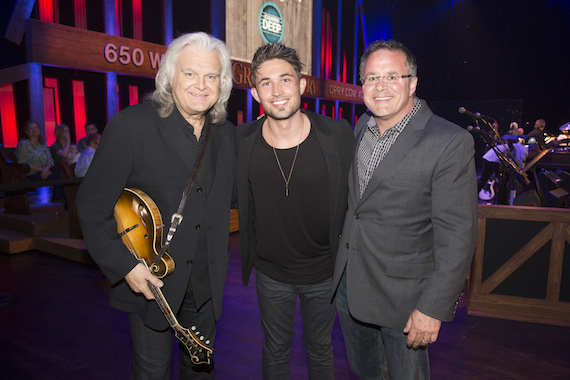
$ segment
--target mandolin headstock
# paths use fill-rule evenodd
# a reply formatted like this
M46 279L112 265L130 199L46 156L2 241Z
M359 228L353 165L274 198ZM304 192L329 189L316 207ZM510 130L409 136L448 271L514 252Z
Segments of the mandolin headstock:
M194 326L190 329L179 326L178 328L175 328L175 333L180 342L182 342L186 348L190 356L191 360L194 364L211 364L212 357L214 352L213 348L208 346L209 342L202 336L198 337L199 333Z

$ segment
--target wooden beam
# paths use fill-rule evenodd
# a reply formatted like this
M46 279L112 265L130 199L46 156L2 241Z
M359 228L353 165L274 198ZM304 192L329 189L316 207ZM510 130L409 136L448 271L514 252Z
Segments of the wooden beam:
M570 244L570 209L512 206L480 205L478 216L478 236L476 250L471 269L469 295L468 314L473 315L566 326L570 326L570 304L567 297L568 274L563 271L565 258L568 259L568 244ZM482 283L482 274L485 267L483 262L496 253L491 246L485 253L485 247L487 219L529 222L531 225L535 222L548 222L547 226L534 234L531 240L517 252L510 250L508 260ZM549 241L551 242L550 248L549 265L546 281L546 293L543 298L527 297L519 295L490 294L494 289L505 280ZM534 274L544 276L542 272Z
M558 301L560 297L560 292L562 277L565 242L565 225L560 223L553 223L554 228L553 233L548 274L548 277L546 299L549 301Z
M20 65L11 67L0 70L0 86L7 85L5 84L10 84L29 79L29 75L30 69L28 64L22 64Z
M483 218L497 219L522 220L544 222L553 222L570 223L570 209L539 207L516 206L500 205L478 205L478 217Z
M554 325L566 326L570 326L570 304L562 302L551 302L544 300L528 298L499 295L488 295L474 294L470 293L469 298L468 314L473 315L523 321L535 323L546 323Z
M482 271L483 265L484 253L486 234L486 219L478 217L477 237L476 248L471 268L470 283L470 292L478 293L480 290L482 279Z
M483 294L488 294L507 278L542 247L547 242L552 239L553 225L549 224L505 263L482 284L479 292Z
M29 19L35 3L35 0L18 0L15 5L10 21L6 30L4 38L14 43L15 44L20 45L22 41L24 35L25 27L25 20Z
M116 72L121 74L155 78L158 69L161 55L166 52L166 46L153 43L108 35L103 33L30 19L27 21L26 40L27 58L28 62L36 62L47 65L90 71L109 72Z

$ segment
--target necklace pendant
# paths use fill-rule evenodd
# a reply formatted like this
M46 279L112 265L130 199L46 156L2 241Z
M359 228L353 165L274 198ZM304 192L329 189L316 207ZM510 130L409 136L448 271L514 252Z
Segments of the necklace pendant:
M286 186L286 197L288 197L288 186Z

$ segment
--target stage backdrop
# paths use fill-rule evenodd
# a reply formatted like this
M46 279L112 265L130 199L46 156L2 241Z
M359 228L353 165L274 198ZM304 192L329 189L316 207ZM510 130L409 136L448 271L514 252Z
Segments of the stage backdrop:
M275 0L274 2L262 0L226 0L226 43L229 48L232 60L250 62L257 48L266 43L278 42L296 49L304 66L303 74L312 75L312 34L313 0Z

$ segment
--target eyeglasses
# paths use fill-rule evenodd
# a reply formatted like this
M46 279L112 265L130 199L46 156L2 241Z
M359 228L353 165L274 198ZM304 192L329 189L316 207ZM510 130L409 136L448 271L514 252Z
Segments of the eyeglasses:
M374 85L378 84L380 79L382 78L384 82L390 84L398 82L400 78L409 78L414 76L409 74L407 75L399 75L391 74L389 75L383 76L373 75L369 75L360 79L363 85Z

